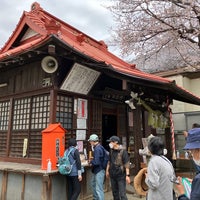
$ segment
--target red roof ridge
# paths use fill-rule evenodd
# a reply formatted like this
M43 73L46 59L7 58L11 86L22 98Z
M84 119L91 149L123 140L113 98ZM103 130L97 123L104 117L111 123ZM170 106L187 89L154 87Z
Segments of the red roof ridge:
M76 37L77 43L78 41L80 45L84 42L89 44L96 48L103 50L103 49L107 50L107 46L103 40L98 41L86 34L72 26L62 20L58 18L46 11L42 9L41 8L40 10L38 6L38 10L37 16L44 16L46 22L49 19L54 19L57 24L60 24L61 32L57 35L60 37L62 37L61 34L63 30L67 35L72 34L68 37ZM37 1L36 4L38 5ZM44 14L41 14L42 13Z
M50 34L55 34L62 39L62 32L68 36L69 38L76 39L80 46L83 43L87 43L94 47L99 49L102 50L107 50L107 46L104 41L98 41L91 37L85 34L77 29L54 16L49 13L41 8L39 3L35 2L31 5L31 11L27 12L28 11L24 11L22 17L21 17L19 22L17 25L15 30L5 45L0 51L1 53L9 49L15 41L25 24L27 24L29 27L43 36L47 34L52 35Z

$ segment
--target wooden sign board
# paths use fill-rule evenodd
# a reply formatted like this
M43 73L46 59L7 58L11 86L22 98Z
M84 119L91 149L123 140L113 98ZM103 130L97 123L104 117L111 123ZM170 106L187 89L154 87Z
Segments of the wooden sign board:
M75 63L72 68L70 72L67 76L62 85L60 89L76 93L87 95L93 86L100 74L100 72L94 70L84 66L77 63Z

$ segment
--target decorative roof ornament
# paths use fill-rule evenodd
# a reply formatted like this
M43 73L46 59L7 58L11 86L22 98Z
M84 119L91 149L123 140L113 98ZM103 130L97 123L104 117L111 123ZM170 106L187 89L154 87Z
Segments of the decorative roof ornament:
M32 11L36 10L41 9L40 4L36 2L34 2L31 6L31 11Z
M49 22L45 23L45 27L47 31L48 34L58 34L60 32L61 24L55 20L53 19L52 18Z

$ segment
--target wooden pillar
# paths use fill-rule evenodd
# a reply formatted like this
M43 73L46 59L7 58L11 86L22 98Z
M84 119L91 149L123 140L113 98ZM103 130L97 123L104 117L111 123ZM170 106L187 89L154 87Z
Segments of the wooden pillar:
M10 101L10 106L9 115L8 130L7 138L6 151L6 156L9 157L10 147L11 138L12 126L13 111L13 106L14 108L13 103L13 98L11 98Z
M134 162L135 166L134 170L134 174L137 174L140 169L140 164L142 160L142 156L139 155L139 149L143 148L142 143L142 139L143 135L142 130L142 126L141 111L141 107L139 106L138 105L137 109L133 110L133 125L134 141Z
M27 175L23 174L22 175L22 189L21 196L21 200L24 200L25 188L25 176Z
M50 91L50 118L49 120L50 124L53 123L57 122L56 121L56 110L57 96L57 90L53 89Z
M6 200L7 186L8 176L8 172L7 171L3 171L2 183L1 196L1 200Z
M167 156L171 161L172 157L172 137L171 133L170 128L166 128L165 131L165 142L166 148L168 151Z
M42 196L42 200L50 200L52 199L51 192L52 186L52 182L51 177L47 174L48 175L43 175L43 187Z

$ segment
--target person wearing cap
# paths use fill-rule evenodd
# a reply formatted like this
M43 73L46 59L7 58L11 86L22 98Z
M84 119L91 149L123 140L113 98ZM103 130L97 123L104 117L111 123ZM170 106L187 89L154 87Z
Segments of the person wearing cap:
M93 175L91 180L91 184L93 193L93 199L96 200L104 200L104 188L105 170L102 165L102 159L104 155L104 147L99 143L99 139L98 135L94 134L90 135L90 136L88 140L91 146L93 153L93 157L91 158L89 158L89 165L93 166L92 167L92 171Z
M128 152L124 149L123 148L121 144L120 146L120 138L116 136L112 136L107 142L109 142L110 152L109 159L106 170L106 176L107 178L111 177L110 178L112 193L114 200L127 200L126 191L126 183L130 184L130 172L129 170L130 166L130 162Z
M200 128L198 128L193 131L190 131L187 138L186 144L184 148L184 150L189 150L191 154L193 160L198 170L196 175L192 181L191 192L190 196L190 200L200 200ZM189 198L185 195L185 191L184 187L182 183L182 178L178 176L179 184L176 185L177 190L179 194L178 200L189 200Z

